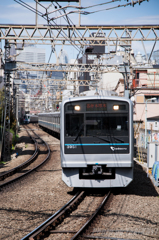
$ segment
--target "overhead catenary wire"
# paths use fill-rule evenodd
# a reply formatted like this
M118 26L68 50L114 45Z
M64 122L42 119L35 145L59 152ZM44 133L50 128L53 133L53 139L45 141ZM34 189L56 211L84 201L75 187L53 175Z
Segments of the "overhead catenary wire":
M27 4L27 10L30 6L31 11L35 12L36 13L42 17L46 20L47 20L49 26L53 26L54 25L50 24L50 18L49 20L48 16L42 16L42 13L39 11L35 11L37 10ZM76 44L72 42L70 38L69 39L70 43L74 46L72 47L76 47L75 48L79 53L80 55L81 50ZM50 61L53 50L52 48L51 51L50 56L48 62ZM24 3L25 4L23 1L20 0L18 0L24 4L20 4L23 5L25 7ZM51 30L49 30L50 38L51 36ZM47 8L46 8L43 6L45 9L47 13ZM68 41L67 37L66 35L66 41L67 39ZM63 35L62 33L63 37L65 37L64 35ZM54 21L53 22L57 25ZM18 1L16 0L15 0L16 2ZM41 3L40 6L42 6Z
M126 1L129 3L127 3L123 5L119 5L114 7L103 9L98 10L91 12L81 11L81 9L85 9L87 8L94 7L110 3L115 3L113 2L122 1L120 0L115 0L109 1L102 3L94 5L92 5L85 7L77 7L80 8L80 11L73 11L66 13L65 11L64 14L57 17L51 18L49 20L48 16L48 12L46 11L47 13L47 19L45 18L45 14L41 13L43 12L38 11L34 8L24 2L25 1L19 0L13 0L18 3L35 13L36 13L42 17L49 22L49 25L53 26L50 23L50 21L53 21L55 25L57 25L54 20L55 20L62 17L67 16L69 15L67 14L77 13L86 15L91 14L102 11L113 9L119 7L121 7L131 5L133 6L138 3L140 4L142 2L147 1L149 0L139 0L135 1L128 2L129 1L129 0ZM75 47L77 51L82 51L78 47L71 39L70 37L69 40L67 36L62 30L62 32L57 29L56 29L63 37L63 33L65 35L64 38L71 43L71 45ZM42 7L46 10L47 10L47 8L45 7L36 0L33 0L36 2ZM59 11L59 10L60 9L56 10Z
M84 7L81 7L73 6L79 9L78 11L73 11L66 13L65 8L66 10L66 7L55 10L58 11L63 10L64 12L64 14L62 14L59 16L55 18L49 18L48 15L49 14L47 10L48 8L47 6L47 8L41 4L36 0L33 0L36 2L42 7L46 10L46 14L43 14L43 12L38 10L34 8L28 4L21 0L13 0L16 2L20 4L24 7L37 14L47 20L48 24L50 27L54 26L51 22L52 22L56 25L55 26L58 26L58 24L54 21L58 18L62 18L60 17L66 18L69 25L70 26L69 20L72 21L68 18L68 14L74 13L85 14L83 15L91 14L102 11L104 11L116 8L130 6L128 5L133 6L138 3L140 4L141 3L148 0L141 0L133 1L131 0L129 3L128 0L126 4L114 6L109 8L96 10L91 12L81 11L82 9L86 9L95 7L116 2L122 0L115 0L109 1L102 3L94 5L92 5ZM71 45L75 47L75 49L79 52L78 56L81 52L81 48L79 48L76 44L71 38L70 36L69 39L65 32L57 29L55 30L68 41L72 44ZM49 60L50 62L52 51L53 53L53 49L52 49ZM50 37L51 35L51 27L49 31L50 33ZM75 34L75 32L72 33ZM50 4L49 7L51 6Z
M71 25L75 25L72 21L67 15L67 14L65 15L67 16L62 17L68 22L69 26L71 26L70 22L73 24ZM81 49L74 43L78 49L76 49L79 53L80 54L81 53ZM56 10L60 12L60 15L61 13L60 9L61 11L61 9L62 8ZM60 6L56 1L56 3L60 8ZM48 22L49 25L50 21L51 20L52 20L51 18ZM66 13L65 10L63 8L64 13ZM46 14L47 16L47 20L48 18L48 13ZM55 8L55 5L56 4L52 3L54 6ZM35 0L34 0L34 1L38 2ZM41 3L40 6L42 6ZM74 35L76 34L74 33L73 33ZM47 13L47 10L46 11ZM71 38L70 39L71 41Z
M21 0L13 0L16 2L26 8L42 17L46 20L47 20L46 17L42 16L43 15L42 12L38 11L35 10L37 9L35 9ZM77 52L78 51L80 50L78 46L71 40L71 38L68 39L67 35L63 32L59 31L61 30L56 29L66 40L70 42L72 46L76 48ZM50 23L51 19L49 19L49 24L50 28L51 26L55 26ZM57 27L59 25L53 20L52 20Z
M101 6L112 3L120 1L121 3L121 0L113 0L106 2L97 4L84 7L80 6L71 5L67 5L63 7L60 6L61 10L71 8L73 8L81 10L95 7L100 6ZM114 8L124 6L131 5L129 6L133 6L138 3L139 3L139 4L145 1L150 1L148 0L138 0L136 1L130 0L131 1L129 3L121 5L118 5L115 7ZM59 10L57 9L53 10L55 11L49 12L47 13L49 14L54 13ZM100 9L102 10L98 10L100 11L109 10L107 9ZM90 12L92 13L96 12L95 10L94 12ZM113 8L109 8L109 9L113 9ZM129 0L126 1L128 2ZM38 0L34 0L36 1Z
M46 15L47 16L43 16L41 11L39 11L31 6L25 3L24 1L20 0L19 1L19 3L18 0L13 0L23 6L24 7L37 14L42 17L46 20L47 20L47 22L49 26L53 26L50 22L50 20L47 14L46 13ZM77 45L73 43L72 45L73 45L80 54L81 50ZM48 62L49 64L49 60L50 61L53 50L52 48ZM42 5L40 3L40 6L43 6L46 11L46 12L47 13L47 9L49 8L46 8ZM64 36L66 39L67 40L68 40L67 36L65 37L64 34L59 33ZM51 30L49 30L50 38L51 36ZM69 39L70 43L72 42L70 37ZM54 21L52 21L56 24L54 25L57 25ZM44 77L44 72L43 75Z
M86 7L71 5L67 5L63 7L60 6L60 9L63 10L70 8L73 8L81 10L84 9L91 8L99 6L104 5L111 3L117 2L118 1L122 1L120 0L111 0L111 1L98 4L94 5L91 5ZM47 13L49 14L54 13L60 10L56 9L54 11Z
M65 15L75 14L88 15L96 13L103 11L111 10L114 9L122 7L131 6L135 7L133 6L138 3L139 3L139 4L145 1L149 1L147 0L139 0L135 1L132 1L125 4L113 6L109 8L101 9L90 12L86 11L80 11L83 9L87 9L87 7L75 7L81 10L73 11L72 11L65 13L62 15L52 18L51 19L51 20L55 20L62 17L67 16ZM120 0L116 0L109 2L108 2L104 4L110 3L114 3L116 1L122 1ZM57 10L54 11L47 14L55 13L53 12L57 11L59 10ZM66 7L64 7L60 9L64 9L65 8L66 10ZM70 6L73 8L74 8L74 6ZM90 5L89 8L91 7Z
M55 26L51 24L51 22L52 20L57 27L58 25L54 20L50 19L49 18L47 14L45 16L43 15L41 11L37 10L31 6L25 3L24 1L20 0L13 0L18 3L24 7L30 10L35 13L36 13L40 16L44 18L47 22L49 26ZM66 40L70 42L73 47L78 51L78 55L77 55L78 57L81 52L82 54L82 52L81 48L78 47L71 39L71 37L69 37L69 40L65 33L63 34L59 31L59 32ZM41 4L35 0L34 1L36 2L42 7L46 10L46 14L47 13L47 9L49 9L45 7ZM52 50L49 58L49 62L50 61L52 53ZM51 30L49 32L51 37ZM72 21L71 21L73 25L74 25ZM57 28L56 30L58 31ZM80 46L82 47L84 46ZM65 34L65 37L64 35Z
M66 20L64 16L63 18L68 22L69 26L71 26L70 22L71 22L73 26L74 24L70 18L66 15ZM77 60L80 53L82 52L80 48L78 55L77 53L77 56L75 62ZM61 15L61 10L60 12L61 9L62 8L58 9L58 10L60 13ZM64 13L66 13L64 9L62 9ZM79 34L80 35L82 36L82 35L78 30ZM52 3L54 6L55 8L55 4L53 3ZM59 3L56 4L59 6L60 7ZM73 33L74 35L75 37L75 33Z

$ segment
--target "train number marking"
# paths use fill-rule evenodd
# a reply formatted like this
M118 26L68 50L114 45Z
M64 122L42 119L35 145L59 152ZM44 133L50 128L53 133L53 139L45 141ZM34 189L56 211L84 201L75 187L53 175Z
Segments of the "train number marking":
M78 147L75 145L67 145L67 149L76 149Z

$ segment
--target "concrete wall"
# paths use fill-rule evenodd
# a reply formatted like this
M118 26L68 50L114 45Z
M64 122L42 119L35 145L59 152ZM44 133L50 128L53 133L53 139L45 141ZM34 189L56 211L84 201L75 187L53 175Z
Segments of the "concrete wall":
M124 76L120 73L110 72L112 73L105 73L102 75L102 79L100 83L99 84L99 89L114 90L120 78L121 80L123 77Z
M146 114L145 107L145 103L135 103L134 109L134 113L133 120L136 121L140 121L140 120L145 122L145 112ZM147 103L147 118L156 116L158 115L159 117L159 103Z

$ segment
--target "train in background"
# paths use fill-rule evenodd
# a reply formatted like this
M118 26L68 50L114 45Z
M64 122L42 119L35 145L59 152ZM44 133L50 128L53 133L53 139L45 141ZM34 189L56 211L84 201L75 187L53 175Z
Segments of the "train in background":
M114 96L97 96L87 96L65 99L61 104L61 112L49 113L43 113L39 114L39 125L60 135L61 164L62 168L62 180L70 187L95 188L102 188L125 187L133 180L133 154L134 150L133 121L133 107L130 99Z
M25 116L24 114L23 121L24 124L33 123L38 123L38 115L36 115L26 114Z
M53 112L51 113L39 113L38 116L38 122L39 126L43 128L43 129L48 131L49 132L53 133L56 137L60 138L60 112Z

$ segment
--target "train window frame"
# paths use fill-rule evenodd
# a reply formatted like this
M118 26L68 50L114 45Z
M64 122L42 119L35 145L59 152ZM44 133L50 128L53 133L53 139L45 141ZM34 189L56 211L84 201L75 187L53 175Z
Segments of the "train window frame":
M67 137L66 132L66 115L75 114L83 114L84 118L83 120L84 128L83 137L87 137L87 135L86 130L87 132L86 125L88 125L84 123L86 123L86 115L90 113L95 114L109 114L113 117L118 115L123 114L127 117L128 126L126 131L127 131L126 137L130 138L130 132L129 128L130 124L129 105L129 103L125 101L120 101L114 100L104 99L100 101L96 100L97 99L93 100L85 100L70 102L65 103L64 108L64 117L65 121L64 130L64 136ZM99 103L106 103L107 109L108 110L104 110L99 111L97 108L97 111L87 111L86 107L88 103L91 103L91 101L94 103L92 104ZM80 105L81 106L81 110L78 112L74 110L74 106L76 105ZM119 105L119 110L116 111L112 109L114 105ZM117 131L118 134L121 128L122 130L122 127L118 125L117 129L118 133ZM119 135L117 134L117 136L121 136ZM68 107L72 106L71 107L71 108Z

